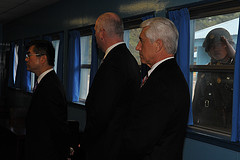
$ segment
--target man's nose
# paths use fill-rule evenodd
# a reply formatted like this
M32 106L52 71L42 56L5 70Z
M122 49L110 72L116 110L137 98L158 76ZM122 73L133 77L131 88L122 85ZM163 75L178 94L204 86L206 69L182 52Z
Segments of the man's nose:
M141 45L140 41L139 41L135 49L138 51L142 50L141 49Z

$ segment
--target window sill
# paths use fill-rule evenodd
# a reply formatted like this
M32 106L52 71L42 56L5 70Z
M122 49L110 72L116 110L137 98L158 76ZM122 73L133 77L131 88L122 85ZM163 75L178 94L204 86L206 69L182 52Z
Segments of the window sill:
M221 133L212 131L209 131L205 129L197 128L199 127L189 126L187 129L187 133L186 137L192 139L203 142L217 146L221 147L235 151L240 152L240 143L235 142L231 142L231 136L228 134Z

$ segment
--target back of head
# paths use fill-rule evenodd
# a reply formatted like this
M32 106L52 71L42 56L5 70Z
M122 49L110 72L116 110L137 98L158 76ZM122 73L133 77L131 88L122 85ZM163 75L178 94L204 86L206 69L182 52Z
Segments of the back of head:
M204 41L202 46L204 47L206 52L208 52L213 44L218 42L222 42L221 37L222 36L224 36L228 41L231 45L234 45L234 42L230 34L226 29L222 28L216 28L212 30L207 34L207 35Z
M106 12L108 13L105 13L100 16L99 16L98 20L97 29L104 29L109 37L118 36L119 38L123 38L123 31L124 29L122 20L117 14L110 12Z
M47 56L47 60L49 65L52 66L54 66L55 56L55 50L51 42L46 40L34 40L30 42L28 46L29 47L34 46L34 52L37 54L42 54Z
M163 44L166 50L169 54L175 54L177 50L178 44L178 40L179 34L176 27L173 22L166 18L162 17L156 17L147 20L141 23L141 28L148 27L149 27L146 32L146 36L153 42L159 39L163 41Z

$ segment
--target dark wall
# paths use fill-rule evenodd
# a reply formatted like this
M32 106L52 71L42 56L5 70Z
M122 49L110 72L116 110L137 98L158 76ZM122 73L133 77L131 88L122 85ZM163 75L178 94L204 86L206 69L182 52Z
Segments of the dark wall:
M0 24L0 42L2 42L3 38L3 26L4 25Z
M57 3L49 6L29 15L16 19L9 23L3 25L4 41L8 41L20 39L28 37L61 31L67 30L80 27L94 24L98 16L103 13L109 11L117 12L122 18L136 15L146 13L152 11L156 11L157 15L164 16L167 8L183 5L195 2L202 1L200 0L137 0L122 0L120 1L114 0L110 2L107 0L100 0L102 1L94 0L81 1L79 0L61 0Z
M3 40L3 29L2 31L3 26L4 25L0 24L0 120L4 118L8 117L8 111L5 104L6 100L6 90L8 75L8 60L9 50L10 48L9 43L4 43Z

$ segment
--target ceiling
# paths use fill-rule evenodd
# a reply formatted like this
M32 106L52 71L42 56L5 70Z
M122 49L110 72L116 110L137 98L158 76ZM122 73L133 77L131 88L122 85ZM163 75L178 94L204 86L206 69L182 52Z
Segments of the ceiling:
M42 8L57 2L60 0L0 0L0 24L6 23L10 21L25 15L29 14Z

